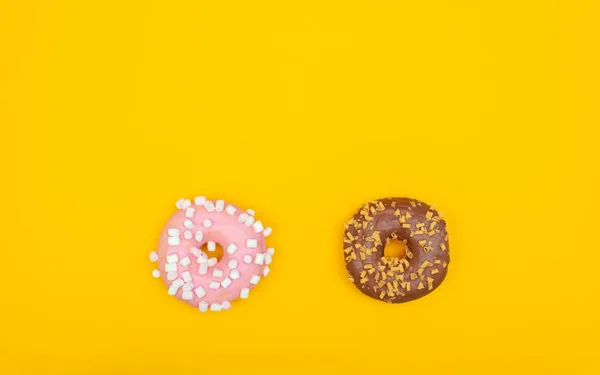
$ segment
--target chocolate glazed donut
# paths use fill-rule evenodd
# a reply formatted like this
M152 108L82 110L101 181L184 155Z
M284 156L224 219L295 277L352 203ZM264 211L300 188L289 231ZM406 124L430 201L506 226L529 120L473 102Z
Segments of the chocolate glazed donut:
M425 296L437 288L445 278L449 261L449 247L445 221L435 209L424 203L410 198L386 198L364 204L358 212L345 224L344 249L347 271L350 279L360 291L370 297L390 303L404 303ZM399 240L407 246L404 257L384 257L384 246L392 240Z

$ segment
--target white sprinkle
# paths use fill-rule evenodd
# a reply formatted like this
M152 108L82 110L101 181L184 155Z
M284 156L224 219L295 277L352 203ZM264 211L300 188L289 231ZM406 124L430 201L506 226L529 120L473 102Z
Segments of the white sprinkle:
M265 229L260 221L256 221L253 225L254 229L256 233L259 233Z
M206 202L206 198L204 196L194 197L194 203L198 206L202 206Z
M244 288L242 290L241 289L240 298L244 299L248 298L250 289L248 288Z
M271 255L267 253L266 255L265 253L265 264L271 264L272 260L272 256Z
M248 219L249 215L247 213L244 213L240 214L238 218L238 222L244 222Z
M233 216L237 210L234 206L230 205L229 204L225 210L230 216Z
M256 239L248 239L246 242L247 247L250 248L257 248L258 242Z
M211 220L207 219L206 218L203 222L203 226L206 228L210 228L212 225L212 224Z
M152 271L152 275L155 279L156 278L160 277L160 271L156 269Z
M207 263L208 259L208 256L203 252L199 250L199 255L196 261L200 264L201 263Z
M191 201L186 199L181 203L181 208L184 209L186 209L191 206Z
M191 262L190 258L187 256L182 259L181 259L179 263L181 263L179 264L185 267L192 263Z
M252 256L248 254L246 255L244 255L243 259L244 263L249 264L252 262Z
M209 267L211 267L217 264L217 258L213 257L207 260L209 261L207 262Z
M203 240L203 236L204 236L202 231L196 231L195 236L196 241L198 242L202 242Z
M250 283L256 285L260 280L260 276L258 275L253 275L250 280Z
M191 282L187 282L182 288L182 290L188 292L188 291L192 291L194 287L194 284Z
M234 280L238 279L240 276L239 270L235 269L231 271L229 277Z
M216 312L221 311L222 308L220 304L216 303L212 303L214 304L211 304L210 309L211 311L215 311Z
M231 308L231 305L229 301L226 301L222 303L221 306L223 310L227 310Z
M273 256L275 251L274 248L268 248L267 252L272 256Z
M220 287L220 283L215 281L213 281L209 283L209 288L216 290L218 290Z
M229 246L228 244L227 250L228 254L233 254L237 251L238 247L236 244L230 244Z
M183 203L185 200L186 199L182 198L176 202L176 206L178 209L182 209L183 207Z
M168 238L167 242L169 246L179 246L181 242L179 237L168 237Z
M187 229L184 233L184 237L187 241L188 240L192 239L193 236L192 233L188 230Z
M189 271L185 271L181 273L181 275L185 283L192 281L191 273Z
M237 268L238 264L238 261L235 259L231 259L228 263L228 267L231 269L233 269Z
M190 229L194 228L194 223L192 221L188 219L189 220L185 220L184 223L183 223L186 228Z
M201 256L201 252L198 248L194 247L193 246L190 250L190 253L196 257L200 257Z
M232 281L229 277L226 277L221 283L221 287L224 288L226 288L231 285Z
M177 264L175 263L168 263L166 264L165 265L165 272L176 272L177 270Z
M261 265L264 264L265 256L263 253L258 253L256 255L254 263L257 264Z
M176 271L172 271L167 273L167 279L168 281L172 281L178 278L178 274Z
M167 230L168 236L179 236L180 234L180 230L176 228L170 228Z
M211 212L215 211L215 206L213 202L211 201L206 201L204 204L205 209L209 212Z
M177 287L175 288L179 288L181 287L185 284L183 280L181 279L177 279L173 281L171 285Z
M269 274L270 270L271 269L267 266L265 266L263 270L263 277L265 277Z
M217 212L222 212L224 208L224 203L226 203L222 200L217 200L216 203L215 208Z
M205 296L206 294L206 292L203 286L198 286L194 291L194 292L198 298L201 298Z
M213 241L209 241L207 245L207 247L208 251L213 252L216 250L216 243Z
M249 227L255 222L255 218L251 216L245 221L245 225Z
M192 218L194 217L195 212L195 208L191 207L188 207L185 211L185 217Z
M180 289L176 287L172 285L171 285L168 290L168 294L171 295L175 295L177 292L178 289Z
M203 275L207 273L208 271L208 264L206 263L200 263L198 271L198 273Z
M254 214L255 216L255 211L251 209L247 209L246 211L248 214L253 216Z
M168 264L175 263L179 260L178 255L174 253L174 254L167 255L166 259Z
M190 291L184 291L182 294L182 299L185 300L192 300L193 298L193 293Z
M207 312L209 305L207 302L200 302L199 305L199 311L202 312Z
M212 273L212 276L215 277L223 277L224 272L222 270L218 269L214 269Z
M267 237L272 233L272 229L271 227L267 227L264 231L264 233L263 231L265 237Z
M158 259L159 258L157 252L155 251L151 251L149 255L151 263L152 262L156 262Z

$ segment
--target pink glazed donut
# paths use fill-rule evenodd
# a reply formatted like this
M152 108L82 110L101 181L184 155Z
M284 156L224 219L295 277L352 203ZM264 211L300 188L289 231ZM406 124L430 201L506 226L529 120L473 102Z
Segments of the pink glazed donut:
M199 308L200 312L228 310L231 306L230 302L238 298L247 298L251 289L258 284L261 278L268 275L274 249L267 249L265 238L271 234L271 228L264 228L260 221L256 221L252 210L245 211L220 199L214 202L202 197L196 197L193 205L190 200L182 199L175 204L179 210L169 219L160 236L158 251L150 253L150 261L158 261L159 270L153 270L153 277L162 277L168 288L168 294ZM210 252L214 251L218 242L224 250L220 261L210 256ZM207 243L208 254L199 249Z

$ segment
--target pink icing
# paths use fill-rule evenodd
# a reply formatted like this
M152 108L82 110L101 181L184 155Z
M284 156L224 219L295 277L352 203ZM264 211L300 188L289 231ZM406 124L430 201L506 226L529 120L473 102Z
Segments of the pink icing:
M236 210L233 216L224 210L220 212L208 212L204 206L196 205L192 202L191 207L196 210L192 218L185 217L185 208L172 215L161 233L158 248L158 263L160 272L166 285L170 287L174 280L169 281L165 269L167 255L177 254L179 259L177 263L177 279L182 279L182 272L187 271L191 273L193 286L192 291L193 298L189 300L182 300L183 286L177 290L175 297L197 308L201 302L221 304L240 298L241 291L245 288L252 289L255 285L249 282L254 275L262 277L266 264L255 264L256 255L260 253L267 255L265 236L261 230L258 234L252 225L248 226L243 222L237 220L244 211L234 206ZM223 256L217 264L208 268L208 272L202 275L198 273L199 267L196 256L189 251L194 247L199 248L209 241L213 241L221 245L223 249ZM238 279L231 279L231 284L227 287L220 286L218 290L209 288L209 284L214 281L221 283L225 278L230 276L231 269L227 266L232 258L237 260ZM168 231L171 227L180 230L180 245L176 246L168 245ZM198 286L202 286L206 293L202 298L198 298L194 291ZM251 248L247 246L247 239L257 239L257 248ZM238 248L234 254L229 254L226 248L231 244L235 244ZM188 256L192 262L184 267L178 262ZM223 271L223 277L213 277L213 269L219 269ZM203 231L202 243L195 240L197 231ZM245 255L249 255L253 258L251 264L246 264L243 259ZM211 228L204 228L203 223L208 218L212 223ZM191 220L194 225L191 229L183 225L186 220ZM191 239L184 239L184 231L189 231L193 234ZM212 253L206 252L210 259ZM230 204L225 203L225 209Z

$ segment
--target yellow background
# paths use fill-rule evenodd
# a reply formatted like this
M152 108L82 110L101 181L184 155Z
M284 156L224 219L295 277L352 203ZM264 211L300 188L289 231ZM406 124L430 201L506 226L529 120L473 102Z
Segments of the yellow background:
M237 373L283 374L330 373L359 374L441 373L460 374L598 373L599 215L598 86L598 13L593 1L322 1L0 1L1 267L0 374L176 374L188 369L200 374ZM202 314L168 296L161 282L151 277L148 256L177 199L197 195L222 198L256 210L261 220L275 229L268 243L277 249L271 274L246 301L236 302L228 313ZM391 306L365 298L346 278L342 258L342 223L365 201L384 196L410 196L434 203L445 212L451 236L452 261L448 278L438 291L417 302Z

